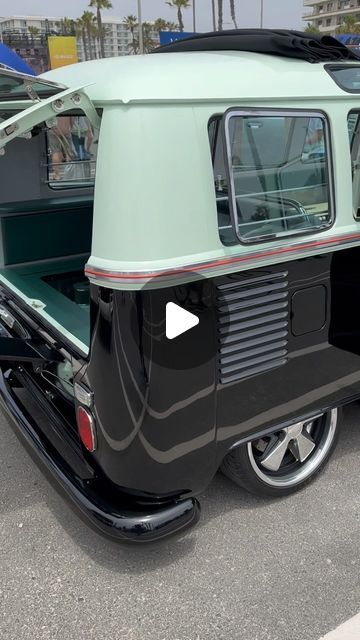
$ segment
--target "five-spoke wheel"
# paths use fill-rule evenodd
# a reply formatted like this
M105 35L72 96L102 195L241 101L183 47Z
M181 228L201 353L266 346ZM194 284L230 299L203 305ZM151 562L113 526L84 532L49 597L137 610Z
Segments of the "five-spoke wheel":
M285 495L297 490L312 479L323 467L329 458L336 444L340 422L340 410L334 409L327 412L314 416L310 420L300 421L238 447L231 451L224 460L221 468L226 475L240 485L254 493L273 496L280 495Z

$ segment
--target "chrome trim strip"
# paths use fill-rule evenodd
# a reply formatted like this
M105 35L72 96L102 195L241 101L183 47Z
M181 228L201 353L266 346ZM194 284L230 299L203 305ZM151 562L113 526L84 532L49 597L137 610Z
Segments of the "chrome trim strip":
M215 272L222 268L228 267L237 263L247 263L257 260L288 254L291 256L298 251L307 254L315 249L323 249L342 246L346 246L351 243L360 242L360 232L356 233L349 233L317 240L292 244L274 249L266 249L250 252L245 255L238 254L230 257L225 257L218 260L186 264L170 269L165 268L163 269L130 271L116 271L99 268L94 264L88 263L85 267L85 274L91 281L105 283L109 284L115 282L122 284L142 284L151 279L158 279L159 282L165 282L177 276L185 276L190 273Z

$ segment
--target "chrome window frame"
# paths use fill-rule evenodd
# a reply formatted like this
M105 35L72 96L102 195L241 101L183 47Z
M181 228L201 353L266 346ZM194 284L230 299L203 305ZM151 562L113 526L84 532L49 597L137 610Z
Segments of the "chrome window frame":
M255 244L277 241L286 241L290 238L322 233L332 227L335 222L335 188L333 154L331 139L330 127L328 115L322 110L303 109L259 108L243 108L230 108L224 113L220 125L220 134L223 138L224 160L228 190L229 207L232 226L235 237L240 244L247 246ZM261 237L248 239L244 239L239 231L235 188L233 171L229 131L229 121L234 117L247 117L261 117L272 116L287 117L320 118L324 123L325 149L325 162L327 163L328 177L328 183L329 223L318 229L312 229L287 233L281 236Z
M331 78L340 89L345 92L356 95L360 95L360 89L352 89L348 87L336 76L334 72L339 71L352 69L356 69L360 70L360 64L355 61L350 63L342 63L328 64L324 66L325 71L328 73Z
M60 181L50 180L50 158L51 154L49 150L50 143L49 142L49 132L51 129L47 128L45 131L45 141L46 145L45 152L46 161L41 164L46 170L46 179L45 181L49 189L58 192L64 190L90 189L93 191L95 187L96 177L96 172L98 153L98 145L97 147L95 159L87 161L74 161L74 160L62 163L67 166L72 165L79 166L87 162L95 165L95 173L94 178L87 181L74 180ZM54 114L58 117L66 116L65 117L80 115L86 117L88 121L92 124L85 112L81 110L75 109L73 110L65 111L60 114ZM100 127L97 130L99 139L100 131Z
M349 148L352 170L352 191L354 188L353 160L352 157L353 151L353 147L355 140L354 131L351 140L349 138ZM348 111L347 118L347 126L349 123L349 119L352 114L356 115L357 119L356 127L359 127L360 123L360 107L356 108L353 108ZM360 208L359 206L355 212L354 201L354 191L353 190L352 196L352 201L353 217L355 221L360 222L360 215L356 215ZM359 150L360 153L360 147Z
M23 86L23 92L13 93L1 93L0 89L0 102L27 100L31 99L34 100L34 96L39 100L54 96L58 93L60 93L68 88L65 85L48 80L40 76L24 74L13 70L7 67L7 68L0 67L0 75L14 79L19 81L19 86ZM34 85L38 87L43 87L43 90L38 97L35 89L33 90Z

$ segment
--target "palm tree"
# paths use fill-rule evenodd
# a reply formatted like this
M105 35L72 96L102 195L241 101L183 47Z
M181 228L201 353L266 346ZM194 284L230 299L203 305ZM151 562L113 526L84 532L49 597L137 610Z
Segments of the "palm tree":
M143 22L143 37L144 53L149 53L156 45L157 44L152 38L153 25L147 22Z
M233 22L235 29L237 29L238 28L236 20L236 19L235 0L229 0L230 4L230 10L231 18Z
M129 51L130 56L131 55L137 55L139 52L139 44L138 39L134 37L134 39L130 42L129 42L127 46Z
M61 35L75 35L75 21L66 17L62 18L57 24L58 27Z
M309 23L307 23L307 26L304 31L307 33L317 35L315 34L320 34L320 30L313 24Z
M89 59L88 48L86 29L86 27L82 17L81 17L76 20L75 26L76 32L76 37L81 38L83 47L85 61Z
M81 18L87 38L88 45L88 49L90 60L96 57L94 49L96 30L96 22L94 14L90 11L84 11Z
M218 0L218 31L222 31L223 29L223 0Z
M108 0L90 0L89 7L93 7L96 8L96 17L99 37L100 39L100 51L101 57L105 57L104 38L105 40L104 33L102 27L102 21L101 10L107 10L112 8L112 3Z
M124 20L124 23L128 30L130 30L132 40L131 45L132 50L133 48L133 53L135 53L134 48L135 34L135 30L138 26L138 22L136 16L132 15L128 15Z
M343 20L343 23L337 28L336 33L339 34L356 34L360 33L360 25L357 19L353 16L345 16Z
M190 0L167 0L166 2L170 7L178 9L177 10L177 15L180 33L184 31L184 25L182 13L182 10L190 7Z
M29 33L31 36L31 41L33 44L34 40L34 36L35 38L40 32L39 28L33 26L29 26L28 29Z
M152 32L155 26L149 23L145 22L142 24L143 28L143 45L144 53L150 53L154 48L158 44L152 38ZM139 41L138 37L133 37L132 42L130 42L128 46L129 50L132 54L137 55L140 51Z
M223 31L223 0L217 0L218 18L218 31ZM235 0L229 0L231 18L235 29L239 28L238 27L236 17ZM212 0L212 5L213 19L214 31L216 27L215 20L215 4L214 0Z
M171 31L177 31L179 30L179 26L177 23L169 21L167 21L166 24L166 30Z
M164 31L168 29L168 22L162 18L157 18L154 22L154 28L157 32Z
M137 55L139 52L139 41L137 37L134 37L132 41L128 44L129 53L135 55Z
M100 46L101 39L102 37L105 42L106 37L110 34L107 28L103 25L102 26L101 33L99 32L97 24L97 20L95 25L95 22L92 29L93 32L94 40L95 57L100 59L101 55Z

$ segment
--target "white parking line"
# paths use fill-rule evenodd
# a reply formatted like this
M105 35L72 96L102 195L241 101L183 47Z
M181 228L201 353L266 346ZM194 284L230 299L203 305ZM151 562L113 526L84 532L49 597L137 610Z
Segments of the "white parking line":
M320 640L360 640L360 613L344 623L334 630L323 636Z

